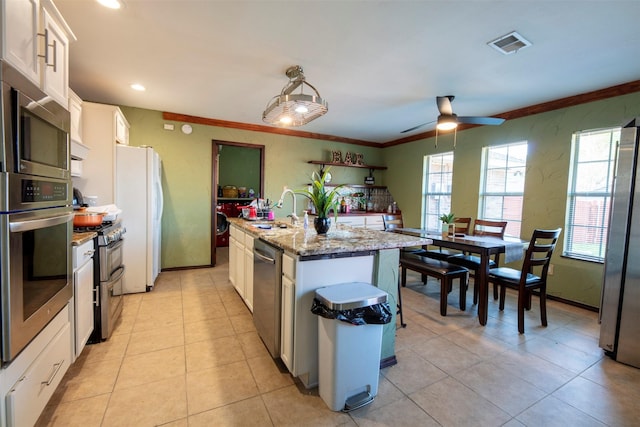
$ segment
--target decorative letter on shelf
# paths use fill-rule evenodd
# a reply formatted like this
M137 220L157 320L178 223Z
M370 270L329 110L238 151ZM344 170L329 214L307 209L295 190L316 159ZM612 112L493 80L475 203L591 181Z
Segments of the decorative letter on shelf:
M342 161L342 155L341 151L332 151L332 163L341 163Z

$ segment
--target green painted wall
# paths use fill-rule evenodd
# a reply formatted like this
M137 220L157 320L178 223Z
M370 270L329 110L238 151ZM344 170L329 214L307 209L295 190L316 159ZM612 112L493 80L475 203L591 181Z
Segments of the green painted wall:
M162 158L163 166L164 211L162 221L162 268L184 267L208 265L210 261L211 213L212 140L216 140L265 145L265 197L275 201L279 199L285 185L293 189L303 189L311 180L311 171L318 170L320 166L308 164L309 160L330 160L330 150L339 150L343 152L363 153L365 164L383 165L383 149L294 137L193 124L193 132L187 136L179 130L183 123L162 120L162 112L122 106L122 110L130 125L130 144L135 146L144 145L153 146ZM332 167L333 183L362 183L369 170L358 168ZM292 198L287 194L283 208L275 211L277 218L284 218L292 209ZM297 210L299 214L307 207L304 197L297 197ZM375 171L376 184L384 185L385 171ZM164 123L174 124L175 131L163 130Z
M481 151L484 146L495 145L528 140L527 169L525 179L525 196L523 210L522 239L529 239L534 228L547 228L564 227L571 142L572 134L577 131L618 126L640 114L640 92L619 97L540 114L506 122L500 126L485 126L458 132L454 155L454 167L452 197L452 211L461 216L477 217ZM389 168L386 175L386 183L403 212L406 226L419 227L420 223L423 159L427 155L453 150L453 134L439 135L437 148L434 138L414 142L384 149L385 163ZM549 277L549 294L595 307L599 305L603 269L602 264L575 260L561 257L563 246L562 241L557 248L552 261L554 265L554 275Z
M404 215L405 225L413 227L420 227L423 159L426 155L453 150L453 134L440 135L437 148L433 138L381 149L309 139L193 124L193 134L185 135L179 130L182 123L163 121L161 112L135 108L121 107L131 126L130 135L131 145L152 145L163 157L163 182L165 190L165 207L162 225L162 268L208 265L210 258L212 140L218 140L265 145L265 197L278 201L284 185L294 189L303 188L317 166L308 164L308 160L330 160L330 150L337 150L363 153L366 164L387 166L388 170L375 172L376 184L388 186ZM640 93L636 93L509 121L500 126L475 128L458 133L454 164L452 210L459 215L477 217L481 151L484 146L527 140L529 144L526 178L522 238L528 239L534 228L564 226L566 195L570 157L571 136L576 131L616 126L640 114ZM549 294L593 306L599 306L602 265L560 257L563 248L561 242L553 259L554 275L549 278ZM333 167L333 183L362 183L368 169ZM291 210L291 197L287 196L283 209L276 211L276 216L283 219ZM297 209L299 214L306 205L304 199L299 196ZM162 129L164 122L175 124L175 132Z
M259 168L260 162L260 152L259 150L242 147L224 145L220 147L219 158L219 184L223 187L229 185L238 187L245 187L247 191L254 189L256 195L260 192L260 172Z

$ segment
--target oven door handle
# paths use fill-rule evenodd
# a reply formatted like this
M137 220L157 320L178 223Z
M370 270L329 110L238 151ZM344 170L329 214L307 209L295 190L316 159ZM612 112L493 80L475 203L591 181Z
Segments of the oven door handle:
M125 268L124 264L115 270L114 271L110 277L108 281L108 283L113 283L121 279L124 274Z
M74 215L72 212L67 214L44 218L30 220L10 222L9 227L10 232L20 232L27 231L49 227L69 222L73 219Z

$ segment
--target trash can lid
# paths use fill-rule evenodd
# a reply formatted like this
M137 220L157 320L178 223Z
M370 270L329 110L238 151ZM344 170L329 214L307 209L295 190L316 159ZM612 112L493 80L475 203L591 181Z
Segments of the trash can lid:
M315 290L316 296L324 305L333 310L346 310L370 306L386 302L388 293L370 284L361 282L353 282L351 283L338 284L321 288Z

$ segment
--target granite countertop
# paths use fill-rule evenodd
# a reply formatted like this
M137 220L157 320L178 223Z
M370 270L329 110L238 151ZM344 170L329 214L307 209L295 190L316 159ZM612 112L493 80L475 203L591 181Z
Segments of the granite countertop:
M228 218L228 221L255 236L267 242L288 252L301 256L321 255L356 252L426 245L433 242L429 239L422 238L400 234L361 228L354 228L346 225L334 224L326 235L318 235L311 225L305 233L301 223L294 227L285 221L265 222L246 221L238 218ZM262 229L255 226L272 225L272 229ZM287 228L282 229L277 226L281 224L286 224Z
M97 236L97 232L73 232L72 239L72 245L74 246L78 246L96 237Z

